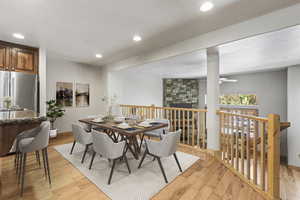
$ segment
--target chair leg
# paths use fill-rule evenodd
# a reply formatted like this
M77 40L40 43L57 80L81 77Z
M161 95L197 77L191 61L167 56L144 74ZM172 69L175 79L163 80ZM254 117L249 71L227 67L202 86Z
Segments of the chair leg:
M166 183L168 183L168 181L163 167L161 161L159 157L157 157L158 162L163 175Z
M37 151L35 152L36 156L36 159L40 167L41 167L40 155L39 151Z
M182 169L178 160L176 153L173 154L173 155L175 159L177 164L180 171L181 173L182 171Z
M116 161L114 158L113 162L110 174L108 182L108 186L111 182L111 180L113 173Z
M19 159L18 163L19 161L17 173L18 175L18 184L22 183L21 182L22 167L23 165L23 157L24 157L23 153L20 153L19 158Z
M94 151L92 156L89 168L90 171L96 154L96 152Z
M49 161L47 148L44 149L45 152L46 162L48 174L48 177L49 185L51 185L51 179L50 170Z
M75 146L76 142L77 141L74 141L71 149L70 156L73 152L73 150Z
M86 144L85 149L81 162L82 163L84 163L84 161L86 154L88 150L89 145L87 145Z
M45 178L46 180L47 178L48 173L47 175L47 170L46 159L45 152L46 151L42 150L43 164L44 168Z
M23 154L23 158L22 169L23 167L22 171L22 175L21 190L21 196L23 196L24 186L25 177L26 165L26 160L27 154L25 153Z
M144 154L139 164L138 168L140 168L146 156L147 152L147 150L145 150Z
M123 157L127 166L129 174L131 173L130 167L128 161L126 154L123 154Z

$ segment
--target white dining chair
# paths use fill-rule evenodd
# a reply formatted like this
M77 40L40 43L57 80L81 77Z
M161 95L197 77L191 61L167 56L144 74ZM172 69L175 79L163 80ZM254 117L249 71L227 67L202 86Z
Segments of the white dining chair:
M173 155L180 171L182 173L182 169L178 160L176 153L177 147L177 143L180 138L181 130L177 130L176 132L170 132L167 134L162 136L162 140L161 141L157 141L146 139L145 140L146 145L146 149L142 158L139 164L138 168L140 168L147 154L152 156L156 159L158 160L159 166L161 170L164 177L166 183L168 183L168 182L161 160L162 157L168 157L172 155Z
M93 153L90 164L89 169L91 169L96 154L100 154L103 158L107 158L108 160L112 160L113 162L111 170L108 181L108 184L110 184L116 162L119 158L120 159L124 160L127 166L129 174L131 173L130 167L126 156L126 152L125 150L126 146L126 142L122 141L117 143L113 142L109 136L105 133L96 131L97 130L92 130L93 148Z
M74 141L72 146L70 154L72 154L76 143L78 143L85 146L85 148L84 153L82 158L81 163L84 163L84 160L89 147L90 146L92 145L92 137L91 133L86 131L82 126L81 124L75 123L73 124L72 125L72 132L74 137Z
M144 139L145 136L148 136L149 140L152 137L156 137L162 139L162 135L168 133L170 129L170 120L166 119L155 119L151 120L151 123L163 123L168 124L168 126L163 128L150 131L145 132L141 137L140 146L141 149Z
M51 185L50 171L48 155L47 148L49 144L49 140L50 122L46 121L41 123L40 128L37 134L33 137L26 138L22 139L18 142L18 149L20 153L19 162L20 170L18 174L18 182L19 184L21 179L21 197L23 194L25 177L26 165L27 157L27 153L33 152L42 151L43 161L45 172L45 176L48 177L49 184Z

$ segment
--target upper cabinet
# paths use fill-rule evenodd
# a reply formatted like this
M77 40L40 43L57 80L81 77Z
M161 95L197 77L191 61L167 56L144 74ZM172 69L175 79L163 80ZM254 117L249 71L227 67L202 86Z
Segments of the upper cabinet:
M12 61L11 70L12 71L20 72L37 73L38 58L37 51L31 49L27 49L13 48L12 51L12 57L11 63Z
M33 73L33 74L38 73L38 49L36 48L19 45L0 41L0 70L5 70L18 72Z
M0 70L9 70L9 64L10 66L9 60L10 62L9 55L9 48L6 46L0 44Z

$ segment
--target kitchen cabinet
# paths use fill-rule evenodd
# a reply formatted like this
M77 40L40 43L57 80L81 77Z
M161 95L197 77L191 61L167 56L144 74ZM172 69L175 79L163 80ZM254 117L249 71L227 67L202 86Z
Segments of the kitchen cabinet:
M10 50L7 46L3 45L0 44L0 70L9 70L10 61L9 56Z
M38 59L37 51L36 51L33 49L28 49L22 48L24 49L18 48L13 48L12 51L12 57L11 64L12 62L11 69L9 70L19 72L36 73L37 71Z
M38 48L30 47L11 43L0 41L0 70L5 70L9 71L22 72L34 74L38 73Z

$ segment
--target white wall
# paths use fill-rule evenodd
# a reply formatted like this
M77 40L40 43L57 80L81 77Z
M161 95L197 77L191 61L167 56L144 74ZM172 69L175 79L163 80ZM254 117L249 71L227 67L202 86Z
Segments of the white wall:
M71 124L79 119L95 114L101 114L105 112L105 103L101 100L106 94L106 85L105 72L101 68L83 64L76 63L59 58L55 57L47 58L47 100L51 99L55 99L56 93L56 82L61 82L86 83L90 84L90 107L75 107L75 98L74 101L74 107L66 107L66 112L64 116L56 121L55 125L59 130L59 132L66 132L71 130Z
M135 73L123 71L115 72L109 74L110 78L109 82L110 86L110 95L118 95L118 103L124 104L143 105L151 105L153 104L157 106L162 106L163 92L163 87L162 78L159 76L151 75L143 73Z
M288 84L287 88L288 92L288 121L291 122L291 126L288 130L288 164L291 165L296 166L300 166L300 116L300 77L300 66L296 66L294 67L289 67L288 70Z

